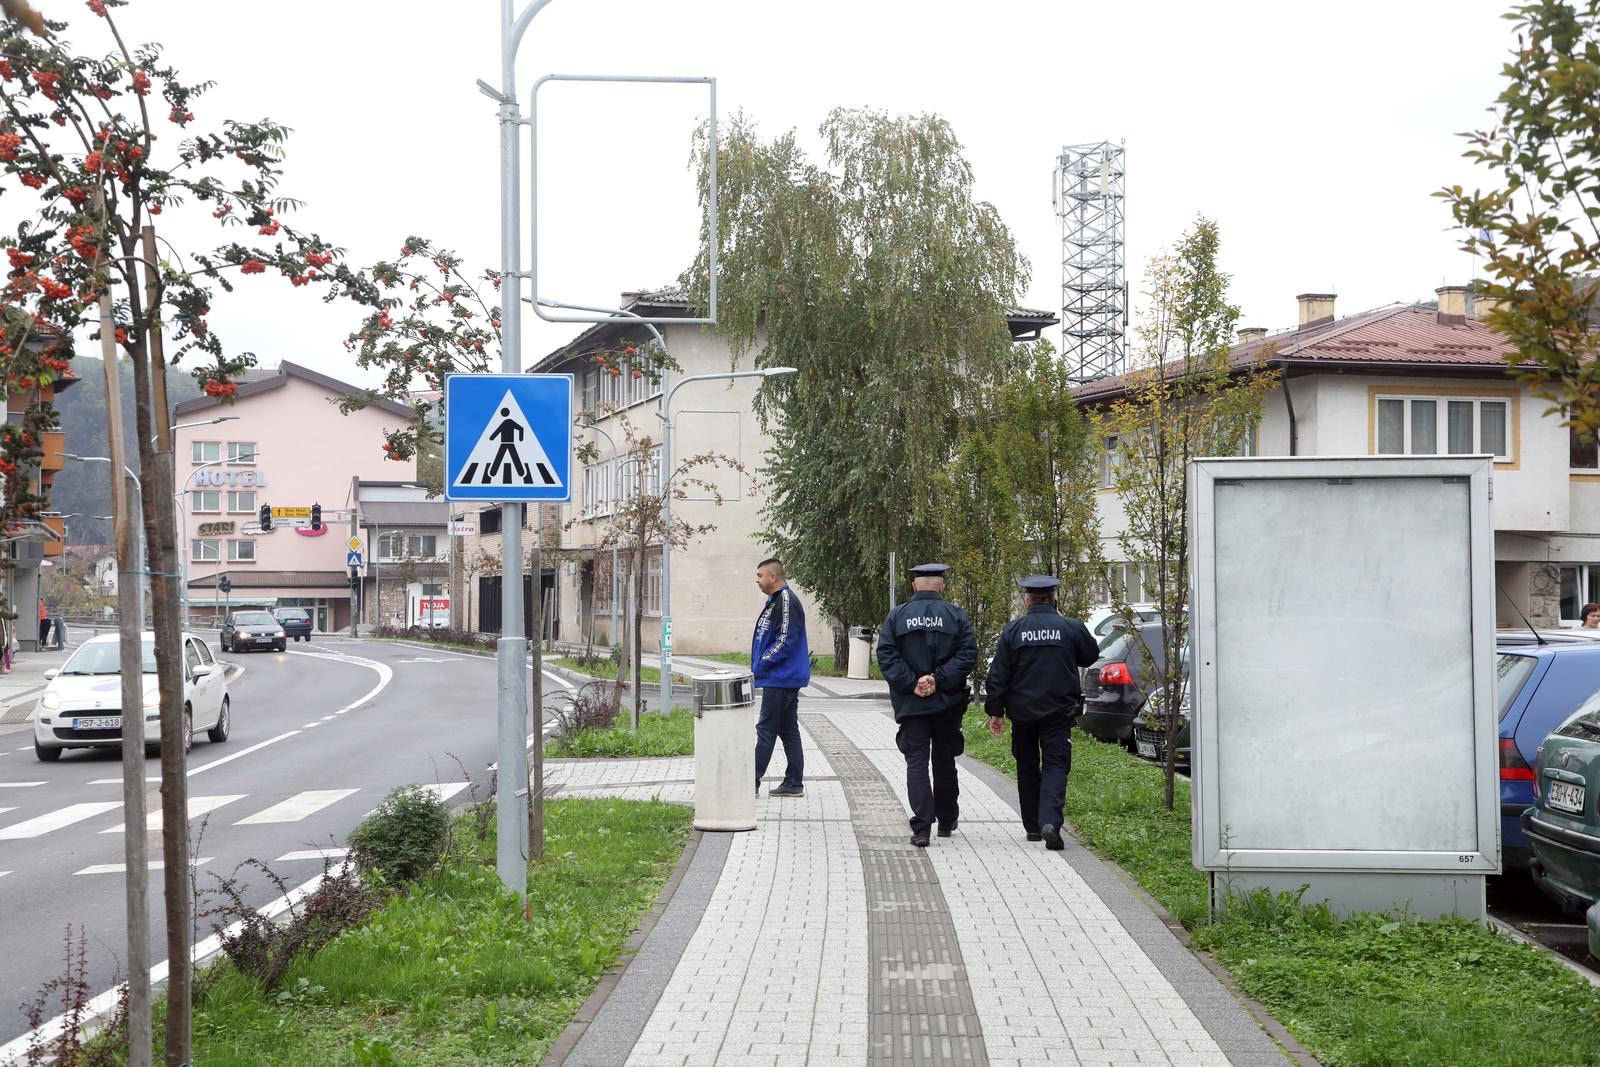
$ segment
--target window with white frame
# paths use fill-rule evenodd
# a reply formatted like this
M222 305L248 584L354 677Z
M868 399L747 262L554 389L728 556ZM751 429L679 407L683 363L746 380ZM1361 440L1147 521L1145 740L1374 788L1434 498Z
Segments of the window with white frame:
M405 560L427 560L435 558L437 554L437 535L398 531L386 531L378 539L378 557L381 561L394 562Z
M1580 625L1582 621L1581 613L1583 605L1591 602L1600 603L1600 563L1560 566L1560 619L1563 624Z
M253 465L256 461L257 447L255 442L231 441L227 443L227 462L231 465Z
M611 475L611 464L607 462L588 466L584 468L583 505L585 517L591 517L609 514L611 510L610 483Z
M1592 432L1585 433L1575 429L1569 429L1569 467L1574 470L1587 471L1600 470L1600 450L1597 446L1596 435Z
M216 513L221 511L221 492L217 490L194 490L191 495L191 510L195 513Z
M256 558L256 542L252 540L237 540L229 539L228 544L228 561L233 562L254 562Z
M251 514L256 512L256 495L254 491L228 491L228 512L233 513L242 513Z
M599 367L591 366L582 371L582 392L580 410L598 414L596 410L600 372Z
M1379 395L1376 399L1376 452L1381 455L1457 455L1490 454L1505 461L1513 457L1509 431L1510 423L1509 399L1501 398Z
M1115 486L1118 473L1122 464L1122 459L1118 435L1107 435L1102 439L1099 460L1099 478L1098 483L1101 488L1111 488Z
M642 368L630 363L624 377L629 381L630 397L630 403L639 403L644 401L650 394L651 379L644 373Z
M220 547L220 541L213 539L193 539L190 545L190 560L197 562L218 561L220 557L219 551Z
M1239 457L1250 458L1258 455L1259 443L1259 422L1252 422L1248 429L1242 436L1234 454Z
M643 611L646 615L657 616L661 615L662 573L662 558L660 549L649 550L644 561L644 569L642 599Z
M221 442L215 441L194 441L192 445L192 463L199 464L217 462L221 457Z

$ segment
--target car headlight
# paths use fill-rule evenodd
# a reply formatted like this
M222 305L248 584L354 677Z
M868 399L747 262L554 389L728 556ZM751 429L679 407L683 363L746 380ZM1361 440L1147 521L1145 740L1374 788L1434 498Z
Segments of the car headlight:
M143 696L143 707L146 709L158 708L160 703L160 693L158 688L147 690Z
M41 709L47 711L53 711L58 710L61 706L60 694L52 690L47 690L43 695L40 702Z
M273 636L276 637L281 638L285 636L285 631L280 628L274 632Z

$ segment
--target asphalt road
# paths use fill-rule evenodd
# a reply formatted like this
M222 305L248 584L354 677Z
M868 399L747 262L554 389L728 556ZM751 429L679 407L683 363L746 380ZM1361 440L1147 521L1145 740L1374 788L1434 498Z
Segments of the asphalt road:
M322 872L321 850L342 849L347 833L396 786L415 783L437 788L453 807L488 792L489 766L496 758L496 664L487 658L378 641L330 639L290 644L286 653L218 654L219 661L244 668L229 680L234 725L229 740L215 745L199 735L189 758L190 839L201 893L248 858L263 861L292 888ZM126 943L120 755L116 750L70 752L53 764L35 760L30 726L0 733L0 986L0 1049L30 1029L22 1006L63 971L67 925L88 935L88 985L99 994L125 974ZM151 962L166 959L160 870L151 872ZM259 871L241 871L249 905L260 907L281 894ZM147 811L159 811L159 760L147 759ZM558 706L565 685L545 676L546 709ZM160 859L160 831L149 831L150 857ZM44 1012L47 1019L62 1011L59 999ZM196 940L213 932L202 919Z

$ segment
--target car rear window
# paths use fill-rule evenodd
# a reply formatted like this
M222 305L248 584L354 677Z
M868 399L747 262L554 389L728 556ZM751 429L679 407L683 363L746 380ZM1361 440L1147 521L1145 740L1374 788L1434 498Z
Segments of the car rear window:
M1536 661L1535 657L1506 653L1502 653L1497 657L1496 672L1496 694L1498 705L1498 721L1503 721L1527 679L1533 671Z
M303 609L295 608L289 609L280 609L274 613L281 620L304 621L310 618Z

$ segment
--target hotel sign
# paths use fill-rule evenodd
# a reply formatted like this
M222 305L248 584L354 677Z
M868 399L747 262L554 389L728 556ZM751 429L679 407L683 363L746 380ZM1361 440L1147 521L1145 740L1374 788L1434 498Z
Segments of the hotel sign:
M240 488L265 488L268 483L263 472L251 470L239 471L205 470L201 469L194 473L194 485L201 486Z
M198 528L197 536L204 537L231 535L235 534L236 524L230 520L225 522L214 522L202 523Z

